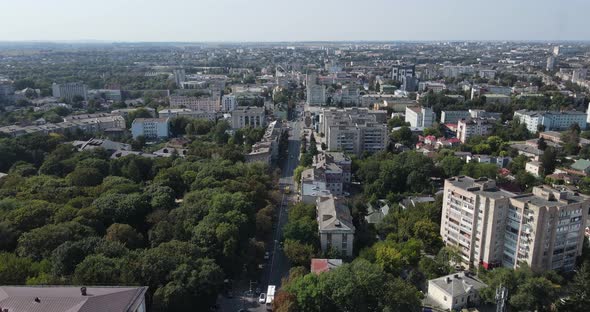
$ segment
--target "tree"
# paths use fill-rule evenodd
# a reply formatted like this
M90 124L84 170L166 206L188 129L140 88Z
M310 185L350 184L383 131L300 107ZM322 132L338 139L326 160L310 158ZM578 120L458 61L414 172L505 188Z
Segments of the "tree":
M443 170L445 174L445 176L450 177L459 175L463 167L464 163L461 159L452 155L450 155L445 157L440 161L440 165Z
M17 253L21 256L30 257L34 260L40 260L49 257L52 251L64 242L78 240L92 235L94 232L91 228L80 224L76 222L67 222L69 223L54 224L50 224L34 229L29 232L25 233L19 237L18 242Z
M294 265L308 265L313 257L314 255L314 247L309 244L305 244L295 240L287 239L284 243L284 251L286 256L290 261Z
M286 240L288 239L295 240L306 243L313 243L317 241L317 223L315 219L306 218L302 218L298 220L289 220L287 224L284 226L283 235Z
M76 268L74 274L74 281L78 284L115 284L120 283L122 273L120 260L107 257L103 255L90 255L83 260Z
M543 173L546 175L552 174L555 169L557 160L557 154L554 148L552 147L546 147L542 156L541 157L541 161L543 168Z
M392 247L385 245L387 244L380 243L375 246L375 263L379 265L385 272L395 275L400 273L403 265L402 255L399 251Z
M11 253L0 253L0 283L3 285L24 285L27 277L34 276L36 272L33 269L33 261L28 258L21 258Z
M107 241L112 241L119 242L129 248L135 248L140 247L143 243L143 236L134 229L134 228L127 224L114 223L107 229L105 237Z
M581 266L574 277L569 286L569 296L564 299L566 300L560 301L557 305L557 311L580 312L586 311L590 305L590 263L585 261Z
M414 137L409 127L405 126L402 126L401 128L391 133L391 137L394 141L402 144L406 146L410 146L414 144Z
M542 136L540 139L539 137L537 144L537 148L544 151L547 147L547 144L544 138Z
M73 186L94 186L98 185L102 182L103 176L101 172L97 168L92 168L78 167L66 177L66 181Z

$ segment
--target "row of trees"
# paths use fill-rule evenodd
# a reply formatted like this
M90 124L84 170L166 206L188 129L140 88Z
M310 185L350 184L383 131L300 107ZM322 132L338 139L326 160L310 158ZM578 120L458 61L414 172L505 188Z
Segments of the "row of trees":
M154 311L185 311L213 305L225 278L259 277L258 263L262 263L265 248L263 242L271 232L274 215L273 194L274 173L264 164L244 164L227 151L229 136L218 133L216 124L207 133L191 144L187 158L146 158L135 156L110 159L110 153L100 150L79 152L69 144L59 144L66 139L60 136L27 136L0 141L2 165L9 173L0 182L0 284L27 284L146 285L150 287L149 303Z

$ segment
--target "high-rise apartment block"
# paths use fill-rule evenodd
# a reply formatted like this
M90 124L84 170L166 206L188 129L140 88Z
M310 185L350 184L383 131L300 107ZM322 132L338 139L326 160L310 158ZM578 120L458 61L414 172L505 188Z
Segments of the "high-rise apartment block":
M576 256L581 255L584 233L584 227L590 206L590 197L582 195L564 188L545 186L533 187L533 193L518 195L499 189L494 181L485 178L475 179L468 177L454 177L445 181L440 233L446 245L458 248L463 263L472 268L481 264L484 268L503 266L514 268L526 263L535 271L552 270L571 271L574 267Z
M326 104L326 87L323 85L312 84L314 85L307 85L307 104L313 106L321 106Z
M365 108L351 108L341 109L332 108L328 109L324 109L320 115L320 119L318 132L324 134L324 138L328 151L340 151L360 155L364 152L377 152L385 149L387 145L388 139L387 127L385 123L380 122L380 114L384 112L372 111Z
M401 64L403 65L394 65L392 68L392 80L396 81L403 82L405 77L415 77L415 65L405 65Z
M432 126L432 125L435 120L435 114L432 109L427 107L413 106L407 106L405 112L405 122L409 122L412 128L413 127L428 128Z
M235 95L229 94L227 95L223 95L222 98L222 111L227 112L231 112L236 109L237 105L237 100Z
M82 97L85 101L88 99L87 90L87 86L80 82L76 82L72 83L65 83L61 84L53 83L52 86L53 97L58 98L63 98L70 103L74 97L78 96Z
M488 119L482 118L466 118L458 121L457 126L457 133L456 137L463 143L466 143L468 139L474 136L487 136L492 133L493 127L495 120Z

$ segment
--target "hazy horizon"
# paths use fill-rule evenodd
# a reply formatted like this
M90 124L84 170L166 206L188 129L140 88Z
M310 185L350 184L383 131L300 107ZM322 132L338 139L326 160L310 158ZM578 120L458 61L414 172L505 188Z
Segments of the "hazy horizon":
M584 26L585 15L590 9L590 1L578 0L566 0L558 2L546 0L502 0L491 2L460 0L453 1L431 0L403 1L372 0L361 2L328 0L320 1L303 0L295 2L263 0L242 1L234 0L170 0L166 2L151 0L114 0L94 1L56 0L50 1L23 0L4 3L0 18L5 26L0 29L0 41L7 42L183 42L191 43L292 42L342 42L359 41L380 42L403 41L585 41L590 39L590 28Z

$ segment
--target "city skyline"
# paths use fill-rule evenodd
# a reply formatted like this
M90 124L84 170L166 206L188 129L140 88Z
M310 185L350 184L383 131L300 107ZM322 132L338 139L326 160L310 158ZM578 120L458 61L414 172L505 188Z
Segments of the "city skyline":
M295 5L264 0L256 0L245 3L233 0L201 1L171 0L164 5L156 0L119 2L112 0L93 3L68 0L58 0L47 3L32 0L4 3L0 18L8 26L0 30L0 41L85 41L128 42L298 42L339 41L523 41L582 41L590 38L590 29L583 27L584 14L590 7L590 3L579 0L566 0L558 6L553 2L546 0L537 1L527 0L517 2L503 0L492 3L475 3L466 0L448 1L424 0L413 2L374 0L359 4L348 1L327 0L319 3L308 0L300 1Z

